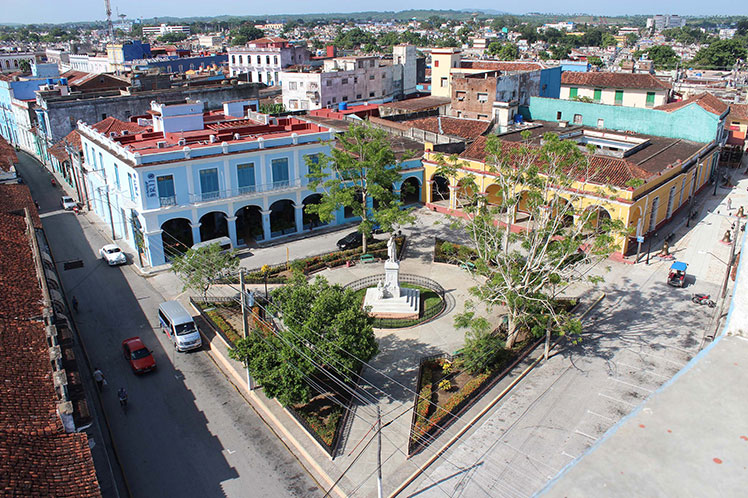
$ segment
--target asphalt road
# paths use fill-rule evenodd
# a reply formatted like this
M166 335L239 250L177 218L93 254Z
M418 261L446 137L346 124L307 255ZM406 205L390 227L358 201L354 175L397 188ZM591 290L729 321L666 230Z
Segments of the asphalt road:
M316 496L322 494L313 480L216 367L207 352L176 353L158 327L157 309L163 297L129 265L109 268L98 256L98 248L109 242L104 236L108 227L90 223L88 217L60 210L59 201L62 191L51 186L50 175L29 155L19 154L19 171L39 204L45 231L68 298L77 297L79 310L75 318L88 355L92 363L103 371L108 382L101 396L102 409L108 418L114 443L132 496L139 497L165 496ZM138 335L153 352L158 368L156 372L138 378L132 373L121 352L121 340ZM124 413L118 405L116 391L122 385L129 391L129 409ZM81 259L84 267L64 271L63 262ZM102 419L98 423L102 431L107 431ZM107 467L97 461L97 470Z

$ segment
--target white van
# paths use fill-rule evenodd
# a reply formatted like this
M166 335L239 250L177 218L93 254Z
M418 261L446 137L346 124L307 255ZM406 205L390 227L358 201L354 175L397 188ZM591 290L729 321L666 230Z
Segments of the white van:
M159 319L160 325L163 331L168 334L173 343L176 350L181 352L199 348L201 347L201 337L194 322L192 317L186 309L177 301L165 301L159 307Z
M212 239L196 243L192 247L193 250L196 250L200 248L209 246L213 244L218 244L222 252L227 252L232 249L232 245L231 241L229 237L221 237Z

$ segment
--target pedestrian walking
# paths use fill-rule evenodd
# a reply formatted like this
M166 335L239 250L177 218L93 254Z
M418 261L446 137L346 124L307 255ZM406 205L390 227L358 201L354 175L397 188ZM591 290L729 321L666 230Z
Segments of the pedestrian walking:
M106 380L102 371L97 367L95 367L95 369L93 373L94 380L96 381L98 389L101 392L103 388L106 384Z
M72 304L73 308L76 313L78 312L78 301L74 295L72 298Z
M732 208L732 201L730 197L728 197L727 202L727 207L728 213Z

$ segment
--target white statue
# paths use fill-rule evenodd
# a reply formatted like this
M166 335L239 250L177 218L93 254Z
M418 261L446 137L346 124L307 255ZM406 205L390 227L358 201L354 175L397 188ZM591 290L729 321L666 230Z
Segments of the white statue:
M394 236L392 234L387 243L388 256L388 260L393 262L397 262L397 249Z
M377 284L377 295L379 299L383 299L384 297L384 286L382 280L380 279Z

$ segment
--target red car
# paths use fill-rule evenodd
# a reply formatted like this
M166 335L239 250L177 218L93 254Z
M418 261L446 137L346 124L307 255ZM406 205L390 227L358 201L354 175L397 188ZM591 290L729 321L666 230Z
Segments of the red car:
M123 351L125 358L129 363L135 374L139 374L148 372L156 368L156 364L151 351L147 349L139 337L134 337L123 340L122 345Z

